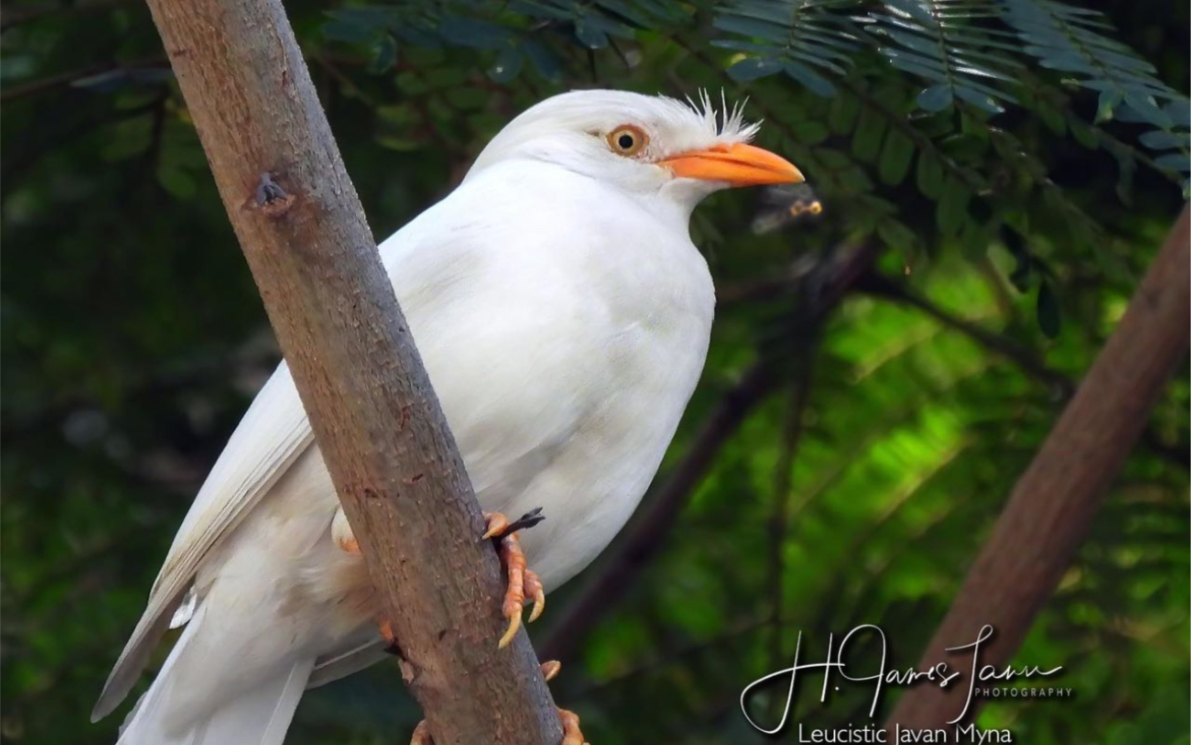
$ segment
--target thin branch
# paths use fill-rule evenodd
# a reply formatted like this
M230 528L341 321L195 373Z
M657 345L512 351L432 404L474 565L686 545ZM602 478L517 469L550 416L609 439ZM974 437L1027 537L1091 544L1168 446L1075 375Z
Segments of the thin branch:
M105 12L123 7L144 7L136 0L91 0L80 2L51 5L6 7L0 13L0 32L6 31L19 25L48 18L67 15L77 17Z
M986 349L1010 361L1032 377L1054 388L1057 395L1065 400L1075 391L1075 383L1065 375L1048 367L1029 349L1008 338L982 328L978 325L955 316L901 285L875 272L870 272L858 285L858 289L876 296L918 309L944 326L960 332L973 340Z
M1191 250L1188 233L1191 223L1191 208L1185 207L1121 320L1038 453L1015 486L1005 509L916 669L926 669L940 662L955 663L947 648L972 642L986 623L996 632L981 648L981 664L1001 668L1012 658L1087 534L1103 496L1141 434L1150 411L1159 398L1174 367L1187 357L1190 333L1188 310L1191 300ZM975 706L966 707L966 685L948 687L920 686L906 691L885 726L912 729L938 728L961 717L971 718Z
M888 278L872 272L859 283L856 289L916 308L945 326L964 334L989 351L1010 361L1025 373L1053 388L1059 401L1068 401L1076 389L1077 381L1049 367L1032 351L1008 338L982 328L978 325L959 318ZM1176 466L1184 468L1191 466L1191 455L1184 449L1166 445L1152 427L1147 427L1141 437L1141 444L1150 452Z
M166 60L159 55L125 62L118 61L98 63L84 68L62 72L13 87L8 87L0 93L0 103L9 103L30 96L70 85L97 75L118 70L132 70L166 68Z
M769 585L771 589L771 616L775 621L781 617L785 604L785 568L784 550L790 523L790 506L792 494L793 467L804 430L804 421L812 382L814 341L807 345L805 359L801 360L797 376L790 388L789 400L782 435L782 447L775 471L774 506L770 524L769 569ZM772 630L770 650L771 670L781 669L784 658L784 624L775 623ZM780 697L775 697L772 705L776 707Z

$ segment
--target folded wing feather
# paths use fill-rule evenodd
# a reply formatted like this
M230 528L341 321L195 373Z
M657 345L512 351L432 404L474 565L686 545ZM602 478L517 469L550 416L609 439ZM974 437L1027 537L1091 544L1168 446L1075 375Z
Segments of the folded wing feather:
M233 434L202 487L178 532L151 592L146 609L117 662L92 713L93 722L111 712L124 698L143 670L151 650L168 627L169 621L190 588L202 560L263 496L301 453L314 442L312 431L287 365L282 362L256 398Z

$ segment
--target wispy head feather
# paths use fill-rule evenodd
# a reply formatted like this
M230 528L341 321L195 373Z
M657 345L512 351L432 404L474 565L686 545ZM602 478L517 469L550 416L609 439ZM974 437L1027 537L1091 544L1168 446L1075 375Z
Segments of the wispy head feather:
M748 142L759 132L760 122L749 123L744 120L744 110L748 100L737 102L730 107L727 102L725 90L721 89L721 102L718 113L707 89L700 89L698 93L698 103L687 96L685 100L690 109L702 118L710 134L718 139L731 142Z

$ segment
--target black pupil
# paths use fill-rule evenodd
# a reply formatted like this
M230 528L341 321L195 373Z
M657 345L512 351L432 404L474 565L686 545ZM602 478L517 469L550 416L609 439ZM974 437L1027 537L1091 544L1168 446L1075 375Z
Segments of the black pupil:
M626 133L620 135L617 142L619 147L623 150L627 150L632 148L634 144L634 140L633 135Z

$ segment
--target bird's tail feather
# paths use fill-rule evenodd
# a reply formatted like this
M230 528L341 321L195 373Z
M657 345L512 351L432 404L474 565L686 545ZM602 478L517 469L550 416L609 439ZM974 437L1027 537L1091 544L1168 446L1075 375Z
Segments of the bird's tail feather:
M202 627L202 610L201 606L149 689L138 702L126 720L117 745L281 745L314 665L314 658L299 660L269 679L255 682L250 690L229 700L195 720L193 724L180 730L167 724L171 716L171 700L177 694L172 689L178 681L174 674L176 665L185 652L185 648Z

